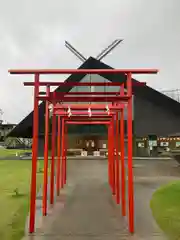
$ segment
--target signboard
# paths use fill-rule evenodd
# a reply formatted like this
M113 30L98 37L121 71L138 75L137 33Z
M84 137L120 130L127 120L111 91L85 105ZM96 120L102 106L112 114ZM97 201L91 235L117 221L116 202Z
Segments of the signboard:
M161 147L165 146L165 147L169 146L169 142L160 142L160 146L163 146Z
M143 142L139 142L138 145L139 148L144 148L144 143Z
M156 147L157 145L157 140L149 140L149 146Z
M104 149L106 149L106 144L103 144L102 147Z
M180 147L180 142L176 142L176 147Z
M93 154L95 156L100 156L100 152L98 151L94 151Z
M82 151L81 154L81 156L87 156L87 151Z

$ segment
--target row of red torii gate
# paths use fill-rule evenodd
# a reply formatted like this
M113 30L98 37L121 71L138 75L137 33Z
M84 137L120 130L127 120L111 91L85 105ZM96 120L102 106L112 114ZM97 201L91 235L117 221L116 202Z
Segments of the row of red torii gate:
M32 69L28 70L8 70L12 74L30 74L34 75L34 82L25 82L24 86L34 86L33 140L32 151L32 168L31 185L30 208L29 233L33 233L35 229L36 195L36 178L38 150L38 105L39 101L46 101L45 116L45 135L44 158L43 195L42 206L43 216L47 216L47 206L48 202L47 197L48 173L48 152L50 108L52 111L52 138L50 182L50 204L54 205L54 189L56 185L56 195L60 196L60 190L66 183L67 137L66 133L68 124L102 124L107 125L108 129L108 179L112 194L117 204L121 204L121 212L122 216L126 216L127 211L129 227L129 232L134 234L134 200L133 177L132 152L132 74L155 74L159 71L156 69L69 69L53 69L49 70L45 69ZM126 85L123 83L103 82L44 82L40 81L40 75L69 74L113 74L122 73L126 75ZM65 94L61 92L50 91L52 86L105 86L115 86L119 87L119 91L115 92L106 92L106 97L104 92L93 92L93 97L91 92L69 92ZM127 177L128 197L126 201L126 186L124 150L124 110L126 107L128 116L127 121L128 148ZM46 86L46 91L45 96L40 90L40 86ZM138 83L139 87L145 85L145 83ZM57 142L56 141L56 132L58 133ZM117 115L120 114L120 119Z

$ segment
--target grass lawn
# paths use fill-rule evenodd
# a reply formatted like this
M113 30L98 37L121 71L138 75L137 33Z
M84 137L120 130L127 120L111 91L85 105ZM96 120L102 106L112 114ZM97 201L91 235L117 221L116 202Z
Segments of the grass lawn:
M153 196L150 204L154 218L155 218L157 223L162 230L170 237L170 239L176 240L180 239L180 181L176 181L162 187L155 192Z
M29 193L31 170L31 161L17 160L1 160L0 163L0 222L0 240L19 240L23 237L26 219L29 209ZM37 185L39 186L42 180L42 173L37 173ZM39 162L40 168L43 164L43 160ZM16 196L15 191L17 189L20 194Z
M16 156L16 154L17 152L19 156L21 153L27 152L31 152L31 149L26 150L22 149L12 149L0 148L0 157L3 157Z

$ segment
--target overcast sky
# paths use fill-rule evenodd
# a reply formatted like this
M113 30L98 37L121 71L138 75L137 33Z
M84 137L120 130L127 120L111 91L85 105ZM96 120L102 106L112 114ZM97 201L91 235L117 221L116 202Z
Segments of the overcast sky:
M8 121L17 123L32 110L32 89L23 86L23 81L32 80L31 76L16 76L8 74L8 68L76 68L82 63L63 46L66 39L87 57L96 55L116 38L123 38L125 41L102 61L116 68L137 68L148 67L159 68L160 72L158 75L137 77L137 79L147 81L149 86L162 90L180 88L180 17L179 13L180 5L180 0L69 0L0 0L0 108L4 111L3 119Z

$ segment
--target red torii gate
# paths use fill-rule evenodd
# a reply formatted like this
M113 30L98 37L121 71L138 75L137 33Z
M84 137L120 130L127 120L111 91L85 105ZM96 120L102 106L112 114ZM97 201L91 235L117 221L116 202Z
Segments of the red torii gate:
M120 202L119 159L118 150L118 138L120 138L121 164L121 186L122 208L122 214L124 217L126 213L125 196L125 174L124 151L124 108L127 104L128 120L127 118L128 126L128 203L129 229L130 233L134 233L134 199L133 180L132 157L132 74L155 74L159 71L156 69L63 69L65 70L57 69L44 70L42 69L30 70L8 70L12 74L33 74L35 78L35 82L27 82L23 84L26 86L34 86L34 104L33 127L32 165L31 188L30 215L29 228L29 232L33 234L35 227L35 212L36 208L35 204L36 198L36 179L37 163L38 141L38 104L39 100L46 101L45 128L44 166L43 210L43 215L47 215L47 195L48 173L48 146L49 124L49 102L53 103L52 130L52 145L50 191L50 203L54 204L54 188L55 166L56 125L56 114L58 116L57 163L57 172L56 176L57 180L57 196L60 192L60 186L63 187L66 182L66 157L67 151L66 134L66 128L67 124L104 124L108 126L108 168L109 182L112 190L112 194L116 196L116 201L118 205ZM127 77L127 94L124 93L124 86L120 83L105 83L94 82L89 83L61 82L40 82L40 75L47 74L107 74L124 73ZM121 87L119 92L104 93L104 97L102 92L94 92L90 94L86 92L76 93L64 93L50 92L50 86L117 86ZM80 110L75 112L76 115L70 114L69 110L73 109L73 105L63 106L63 102L74 102L105 102L106 104L93 104L79 105L74 106L74 110ZM44 97L40 92L40 86L46 86L46 94ZM119 134L118 111L121 113L120 126L120 137ZM92 115L92 110L102 110L99 112ZM116 128L116 137L114 142L114 131ZM83 113L82 110L87 110L91 110ZM82 114L82 116L77 116L77 114ZM79 96L71 96L76 94ZM107 112L103 112L106 108ZM116 162L114 160L116 154ZM57 104L58 101L62 104ZM107 104L109 101L112 104ZM144 83L138 85L145 85ZM64 95L71 95L68 97Z

